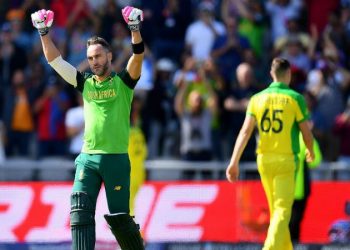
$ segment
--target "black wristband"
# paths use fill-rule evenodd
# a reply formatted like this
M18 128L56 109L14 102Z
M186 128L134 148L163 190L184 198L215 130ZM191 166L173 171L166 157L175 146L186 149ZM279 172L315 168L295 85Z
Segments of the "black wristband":
M141 42L136 44L132 44L132 49L134 54L142 54L144 51L144 44L142 40Z
M48 35L49 29L47 26L46 28L44 28L38 29L39 34L42 36L46 35L47 33Z
M134 32L135 31L139 31L140 29L141 23L137 23L139 24L132 24L128 25L128 27L130 30L130 31Z

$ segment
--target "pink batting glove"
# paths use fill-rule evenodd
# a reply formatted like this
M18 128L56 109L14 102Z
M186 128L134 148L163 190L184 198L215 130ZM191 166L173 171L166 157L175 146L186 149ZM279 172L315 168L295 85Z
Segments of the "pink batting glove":
M139 31L140 29L140 22L143 21L143 11L137 8L135 8L131 6L127 6L122 9L122 13L124 21L128 24L130 30L133 31Z
M50 11L52 10L47 10L43 9L31 14L31 16L32 22L34 27L37 28L41 36L46 35L48 32L53 22L54 18L54 12Z

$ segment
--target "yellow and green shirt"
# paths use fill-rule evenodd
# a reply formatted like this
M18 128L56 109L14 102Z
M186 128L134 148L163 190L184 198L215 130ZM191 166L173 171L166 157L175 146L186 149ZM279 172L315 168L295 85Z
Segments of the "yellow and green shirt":
M299 151L299 130L298 123L302 122L308 119L309 116L304 97L300 94L289 88L286 84L279 82L272 82L269 87L253 96L250 101L247 110L247 114L255 117L260 136L257 148L257 154L264 154L268 153L279 154L292 154L296 155Z

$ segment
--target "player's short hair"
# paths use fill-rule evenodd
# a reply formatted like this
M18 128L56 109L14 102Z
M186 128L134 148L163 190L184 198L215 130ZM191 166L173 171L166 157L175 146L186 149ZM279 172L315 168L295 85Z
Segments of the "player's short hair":
M285 74L290 68L291 67L289 61L283 58L277 58L279 57L275 58L274 58L271 64L271 72L275 74L278 78L279 77Z
M97 36L94 36L90 38L87 41L87 48L92 45L94 45L99 44L109 52L113 51L112 50L110 45L106 40L102 38Z

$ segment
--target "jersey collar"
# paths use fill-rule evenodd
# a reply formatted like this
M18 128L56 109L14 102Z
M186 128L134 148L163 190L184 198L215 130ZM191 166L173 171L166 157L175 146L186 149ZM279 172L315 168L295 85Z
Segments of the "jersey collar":
M289 87L288 85L282 82L272 82L269 87L276 88L281 88L288 89Z
M107 81L111 80L116 74L116 73L112 71L111 74L102 81L99 81L96 77L96 75L93 75L92 79L93 78L95 83L100 83L100 84Z

